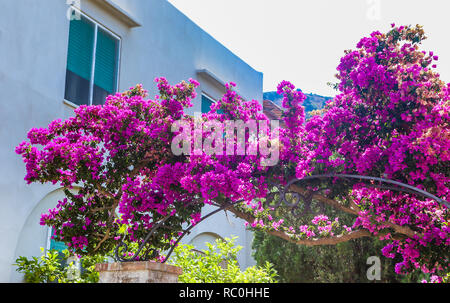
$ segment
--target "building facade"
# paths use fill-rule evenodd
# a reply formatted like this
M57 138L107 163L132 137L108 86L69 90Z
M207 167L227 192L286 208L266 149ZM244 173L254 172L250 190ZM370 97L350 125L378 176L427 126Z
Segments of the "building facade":
M25 139L28 130L34 127L45 127L54 119L65 119L73 115L73 109L80 104L101 104L105 96L116 91L123 91L140 82L152 97L156 94L155 77L163 76L172 84L192 77L201 83L197 90L198 96L188 113L200 112L224 94L224 83L232 81L238 84L237 91L246 99L262 100L262 73L255 70L209 35L165 0L21 0L17 1L0 1L0 143L0 203L1 207L0 218L0 282L20 282L22 277L12 264L18 256L40 256L40 247L50 248L49 229L39 225L40 214L53 207L64 195L60 187L46 184L25 184L25 168L21 158L15 154L14 148ZM237 261L244 268L255 264L251 254L252 234L244 228L243 221L220 212L199 224L183 242L193 244L199 249L205 248L203 243L234 235L239 237L238 244L244 247Z

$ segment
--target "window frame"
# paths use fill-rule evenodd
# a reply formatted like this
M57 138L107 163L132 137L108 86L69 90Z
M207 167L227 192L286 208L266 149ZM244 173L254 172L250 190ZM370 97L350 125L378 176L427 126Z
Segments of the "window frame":
M81 272L82 268L80 260L81 259L74 255L67 258L67 259L64 264L64 267L70 266L68 265L72 262L75 270L75 273L71 273L69 279L69 280L73 280L79 277ZM46 255L50 252L51 244L52 238L51 240L53 228L50 226L48 226L47 233L47 240L46 247L44 251L44 255ZM60 255L63 252L59 251Z
M47 239L46 243L45 254L50 251L51 244L52 228L53 227L49 226L47 228Z
M111 30L82 11L78 8L73 6L70 9L74 11L81 17L83 17L93 24L94 28L93 50L92 57L92 63L90 76L89 91L89 98L88 103L82 105L93 105L95 73L96 63L97 39L99 29L104 31L115 39L116 39L118 43L117 52L116 67L115 92L117 92L119 87L120 71L121 54L122 42L122 38ZM68 100L63 97L64 103L65 103L73 107L79 107L80 105L75 103ZM66 64L66 74L67 72L67 62ZM71 11L71 15L73 14ZM69 24L70 27L70 21Z
M209 95L203 91L202 90L201 97L205 96L204 97L213 103L217 103L217 100L216 100ZM204 113L201 110L202 114ZM201 105L202 107L202 104Z
M52 240L53 233L52 235L53 229L53 227L52 226L48 226L47 233L47 238L45 250L44 252L46 253L50 251L51 247L51 242L53 239Z

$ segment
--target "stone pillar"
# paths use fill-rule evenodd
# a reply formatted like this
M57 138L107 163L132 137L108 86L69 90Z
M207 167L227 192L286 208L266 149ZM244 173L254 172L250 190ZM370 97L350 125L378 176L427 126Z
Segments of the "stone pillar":
M182 269L179 267L162 263L146 261L136 261L134 262L104 263L96 265L96 269L99 273L99 283L178 283L178 276L182 274Z

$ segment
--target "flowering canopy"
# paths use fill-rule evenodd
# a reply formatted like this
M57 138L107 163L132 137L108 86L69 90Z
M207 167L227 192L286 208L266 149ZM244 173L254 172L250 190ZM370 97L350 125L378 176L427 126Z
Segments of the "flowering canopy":
M396 268L396 273L405 273L416 269L437 274L448 273L449 210L433 200L359 184L345 186L343 182L318 180L314 183L294 186L293 191L303 194L326 183L327 191L313 192L315 216L305 212L302 225L292 225L288 214L272 211L267 197L274 193L274 184L286 184L290 179L325 173L345 173L387 178L417 187L449 201L450 85L440 81L433 62L439 59L431 52L419 51L419 44L425 37L421 27L393 27L387 34L376 32L358 42L356 50L346 52L337 69L339 94L325 105L323 110L306 121L302 104L306 96L287 81L280 82L278 93L283 95L283 121L286 127L279 130L279 163L274 166L262 166L260 161L263 155L212 154L175 155L171 150L171 142L178 133L172 131L173 122L181 120L194 125L196 119L184 113L184 108L191 107L198 82L191 80L172 86L163 78L156 79L160 94L153 100L146 99L146 93L140 85L122 94L118 93L107 98L105 105L81 106L75 109L75 116L65 121L55 120L47 128L33 129L28 133L28 141L21 143L15 151L23 157L27 169L26 182L60 183L68 196L41 218L41 223L54 227L55 238L64 242L75 252L81 254L105 253L118 244L122 236L121 227L126 226L130 241L140 242L156 223L162 224L149 242L154 247L166 249L169 242L183 230L183 223L197 223L200 219L200 211L205 204L228 205L227 209L252 226L297 243L309 245L332 244L360 237L373 236L387 241L382 253L389 258L402 257ZM255 100L245 102L233 89L234 83L230 83L224 96L201 116L201 121L250 120L268 120L261 111L261 105ZM346 222L322 212L330 208L351 215L353 220Z

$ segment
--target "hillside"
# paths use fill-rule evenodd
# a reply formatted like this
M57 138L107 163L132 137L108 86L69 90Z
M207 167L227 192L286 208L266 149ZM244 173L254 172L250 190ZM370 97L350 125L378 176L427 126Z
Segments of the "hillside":
M316 94L305 94L307 98L306 99L303 104L305 108L305 112L307 113L311 111L323 108L325 104L328 100L332 99L332 97L321 96ZM282 96L278 94L274 91L270 92L267 92L263 93L263 99L265 100L269 100L273 102L281 108L282 108Z

